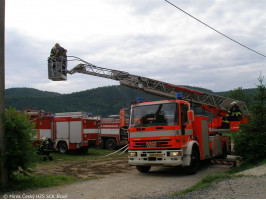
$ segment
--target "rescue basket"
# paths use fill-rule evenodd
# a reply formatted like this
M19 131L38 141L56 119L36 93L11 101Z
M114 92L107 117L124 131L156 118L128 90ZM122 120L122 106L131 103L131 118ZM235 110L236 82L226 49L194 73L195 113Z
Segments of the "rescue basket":
M48 58L48 77L50 80L57 81L67 80L67 59L65 57L61 56L62 57L56 57Z

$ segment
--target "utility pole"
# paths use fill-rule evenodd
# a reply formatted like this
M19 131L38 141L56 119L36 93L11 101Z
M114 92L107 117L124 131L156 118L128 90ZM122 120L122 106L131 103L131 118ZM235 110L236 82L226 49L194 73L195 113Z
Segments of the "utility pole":
M3 120L1 116L4 114L5 110L5 83L5 0L0 0L0 148L1 158L4 158L2 157L5 153L5 133L3 125ZM4 166L6 161L1 159L0 166L0 183L1 185L7 183L8 179L7 175L7 171Z

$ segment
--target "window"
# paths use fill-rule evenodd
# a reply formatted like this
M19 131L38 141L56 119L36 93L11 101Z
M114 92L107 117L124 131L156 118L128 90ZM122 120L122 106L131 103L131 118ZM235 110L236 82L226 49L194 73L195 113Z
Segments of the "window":
M188 115L187 117L188 109L188 105L183 103L181 105L181 124L184 124L188 122Z
M167 103L148 105L136 106L132 108L131 115L131 123L130 127L142 127L157 126L174 125L178 124L178 107L176 103Z

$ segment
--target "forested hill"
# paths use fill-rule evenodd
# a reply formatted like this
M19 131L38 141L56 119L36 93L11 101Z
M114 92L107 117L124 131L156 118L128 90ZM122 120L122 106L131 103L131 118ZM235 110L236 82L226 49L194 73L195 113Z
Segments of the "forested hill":
M54 96L59 96L62 94L58 93L43 91L41 91L37 89L29 88L9 88L11 89L6 89L5 92L6 97L37 97Z
M43 91L31 88L13 88L5 90L5 104L7 109L10 106L15 107L17 110L30 109L44 110L48 112L75 112L82 111L90 113L94 115L100 115L105 117L111 114L119 114L119 110L122 108L129 108L132 102L136 101L137 97L142 97L144 101L160 100L164 98L148 94L141 91L121 86L108 86L69 94L63 94L51 92ZM189 87L189 88L209 93L213 93L212 91L207 89L194 87ZM249 89L247 93L254 93L255 89ZM219 95L223 95L228 92L222 92L224 93L219 93Z
M158 100L162 99L162 98L147 94L143 92L129 88L121 86L109 86L68 94L62 94L43 91L38 90L30 88L18 88L6 89L5 94L5 104L7 109L10 106L14 107L18 110L31 109L44 110L48 112L75 112L82 111L91 113L94 115L98 115L107 116L111 114L119 114L119 110L122 108L129 108L132 102L136 101L136 98L140 96L146 101Z

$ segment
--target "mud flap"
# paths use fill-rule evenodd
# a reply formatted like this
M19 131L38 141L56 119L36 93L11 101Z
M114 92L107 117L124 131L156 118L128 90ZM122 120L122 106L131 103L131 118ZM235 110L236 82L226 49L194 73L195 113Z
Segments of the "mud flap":
M183 165L183 167L190 166L191 160L191 158L192 148L195 143L198 147L199 146L197 142L196 141L192 141L190 142L189 143L186 149L184 149L183 154L184 152L183 156L184 154L183 159L182 167Z

